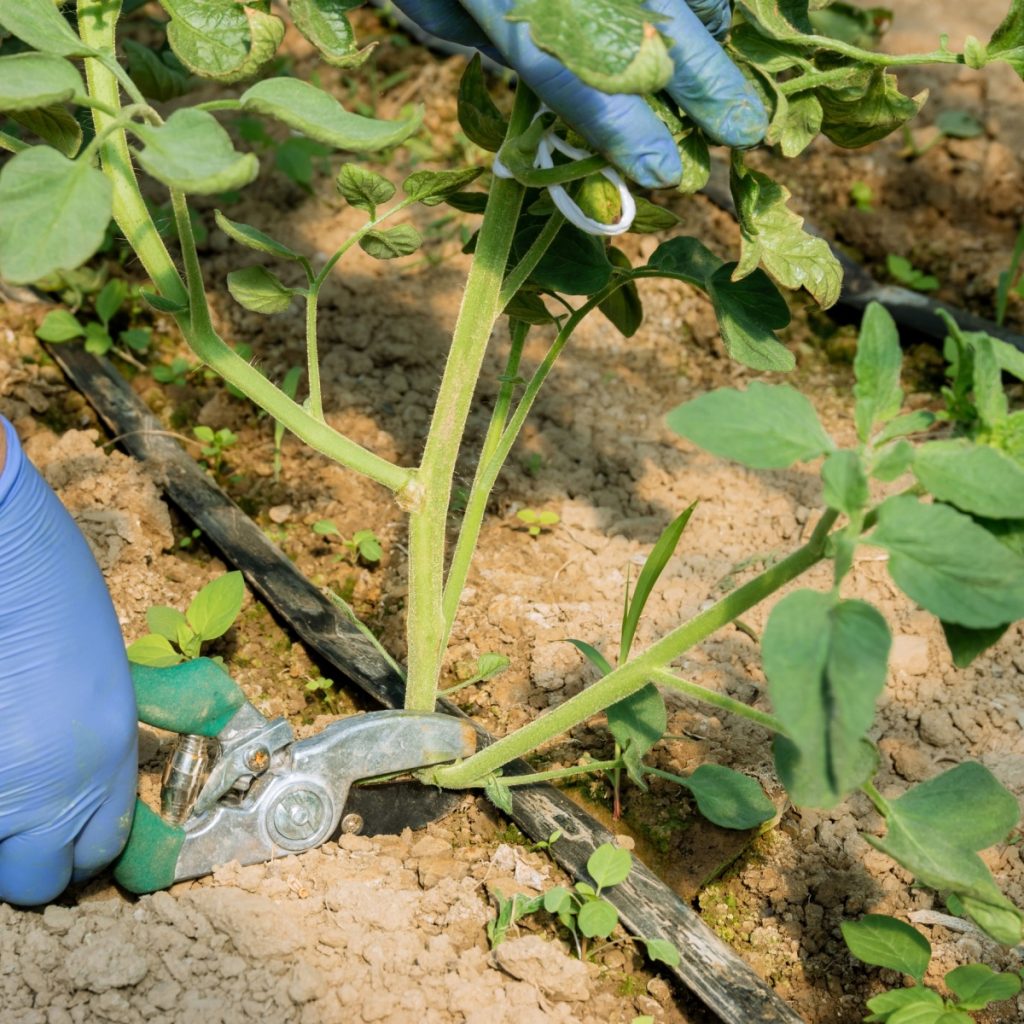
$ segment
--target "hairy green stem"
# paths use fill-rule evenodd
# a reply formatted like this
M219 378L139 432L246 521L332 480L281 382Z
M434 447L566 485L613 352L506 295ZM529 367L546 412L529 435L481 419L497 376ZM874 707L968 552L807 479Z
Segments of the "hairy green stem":
M155 226L139 190L124 129L114 131L101 148L101 166L113 185L113 216L161 295L191 308L175 318L188 343L198 357L307 444L336 461L370 477L401 496L415 480L413 470L396 466L371 452L316 419L291 400L223 341L212 327L190 224L183 198L172 196L189 282L187 290ZM120 115L122 109L118 83L123 75L114 76L108 61L87 57L85 64L89 93L114 114L94 108L93 119L98 134ZM118 4L97 5L94 0L79 0L79 27L83 42L99 51L113 54Z
M455 464L489 338L500 310L498 298L525 189L513 179L495 179L491 188L471 268L417 476L419 493L410 504L407 628L409 669L405 705L408 710L433 710L446 640L443 601L446 524ZM537 102L523 85L518 87L508 135L513 138L528 126Z
M597 761L534 773L512 776L501 776L499 781L502 785L511 787L535 784L557 780L600 771L609 771L621 767L621 759L615 759L604 761Z
M481 451L445 583L442 604L445 621L446 637L450 634L463 592L491 492L484 479L484 475L504 430L516 385L515 381L529 325L518 321L512 328L510 350L501 384Z
M502 310L527 280L551 244L565 222L565 218L560 212L556 211L551 214L538 235L520 261L507 275L499 296L499 306Z
M462 788L488 775L504 764L534 749L642 688L656 670L666 668L671 661L796 578L824 557L829 533L838 515L829 509L822 517L808 542L784 559L727 595L715 604L668 634L642 654L617 668L558 707L480 751L463 762L435 770L430 777L436 784L449 788Z
M309 393L309 404L310 414L318 420L324 421L318 349L317 310L319 289L310 287L306 295L306 319L307 373Z
M668 669L654 669L651 673L651 680L676 690L698 701L743 717L771 731L785 735L786 731L781 722L772 715L759 711L742 702L707 688L680 678Z

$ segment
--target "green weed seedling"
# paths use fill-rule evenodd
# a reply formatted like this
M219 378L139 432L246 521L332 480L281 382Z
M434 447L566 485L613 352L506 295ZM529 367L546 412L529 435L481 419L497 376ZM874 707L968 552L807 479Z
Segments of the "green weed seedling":
M375 565L379 563L383 554L381 543L374 531L367 529L357 530L348 540L343 536L333 521L325 518L313 524L312 529L317 535L325 537L337 537L341 544L346 550L352 561L359 560L368 565Z
M1024 264L1024 226L1018 234L1007 269L1000 273L998 280L996 299L996 321L1001 327L1005 321L1009 300L1012 295L1024 299L1024 273L1022 273L1022 264Z
M525 526L530 537L536 538L544 531L549 529L560 522L560 516L556 513L549 510L537 510L530 508L523 508L516 512L516 518Z
M620 219L626 183L611 196L604 157L594 152L543 167L571 133L519 79L510 105L494 103L479 59L469 62L454 98L470 164L439 171L410 168L425 112L413 107L392 120L360 116L310 79L288 76L278 52L289 20L328 64L355 75L371 49L359 47L344 14L322 19L315 4L162 3L168 28L146 21L147 44L158 64L129 47L134 22L118 4L79 0L65 12L51 0L0 0L0 27L18 41L0 55L0 277L16 285L79 269L109 242L111 216L148 282L143 297L176 324L197 359L315 451L384 488L408 520L406 710L431 711L495 483L578 326L595 313L627 339L644 323L643 288L652 277L684 284L703 295L730 357L756 373L791 371L796 357L778 338L791 319L783 289L804 291L824 309L839 299L843 270L825 240L807 233L787 188L737 148L726 155L741 239L727 259L680 231L678 216L640 196L633 221ZM955 663L966 664L1024 616L1024 453L1018 412L1010 410L1001 374L1024 377L1020 354L995 339L951 331L953 367L946 410L903 412L900 340L884 309L872 305L865 317L855 358L854 445L838 446L799 390L754 379L745 390L721 389L671 411L668 424L690 442L755 469L780 470L808 461L820 466L823 505L810 537L787 555L746 573L699 613L636 652L629 643L589 686L464 760L423 771L425 781L447 788L478 788L507 805L513 786L590 771L654 773L642 760L658 728L637 711L628 729L619 711L617 759L526 776L501 776L502 767L653 686L755 722L772 739L776 771L794 805L828 809L863 791L884 818L885 834L866 837L926 886L953 895L959 909L996 940L1015 946L1024 938L1024 916L1001 892L977 852L1002 841L1019 819L1016 801L981 764L960 764L893 797L876 788L875 703L886 683L891 635L882 613L846 592L858 548L882 549L893 585L941 621ZM472 262L422 450L415 466L392 461L332 427L325 415L320 373L319 294L356 248L377 261L398 261L422 248L412 210L449 205L478 225L465 246ZM926 99L902 93L896 73L918 65L1007 65L1024 77L1024 0L1007 0L1008 13L986 42L969 36L958 53L944 36L930 53L890 54L876 46L886 15L830 0L734 0L727 52L763 96L769 120L766 144L785 160L798 159L820 135L849 150L889 137L911 121ZM597 89L643 95L679 147L684 195L705 187L714 143L663 91L673 69L668 46L642 1L524 0L515 7L536 43ZM353 209L353 231L322 261L217 210L216 226L250 258L211 288L197 250L196 203L231 202L258 176L262 144L225 131L224 117L273 122L296 143L288 159L300 182L314 189L318 160L332 164L335 194ZM308 396L299 404L218 334L207 298L223 285L246 308L268 317L302 304ZM783 589L760 639L770 714L680 676L678 659ZM609 921L602 894L612 882L599 860L590 891L576 889L556 902L577 936L596 937ZM743 802L735 778L709 763L682 783L713 795L726 818ZM664 233L666 239L636 264L611 238L625 230ZM467 430L478 391L491 413L479 448L470 453ZM476 465L451 547L456 468ZM180 658L179 618L165 617L156 642L164 658ZM832 586L793 589L788 586L823 561L832 565ZM146 92L180 65L173 107ZM216 98L196 100L187 90L201 78L230 86ZM137 178L169 213L164 240ZM598 215L587 221L555 206L560 194ZM506 365L495 379L482 373L496 354ZM494 153L509 176L485 174ZM659 714L655 700L637 696L637 706ZM540 357L522 365L528 338ZM92 117L88 140L75 115Z
M888 254L886 258L886 267L891 277L899 283L913 290L925 292L938 290L940 283L938 278L919 270L905 257L894 254Z
M220 476L224 468L225 462L225 453L238 442L238 436L227 428L223 428L215 430L208 426L201 425L193 427L193 434L201 444L200 449L203 463L214 476Z
M853 955L865 963L895 971L913 979L913 986L886 991L868 1000L867 1007L871 1012L864 1021L882 1024L973 1024L973 1011L983 1011L992 1004L1015 998L1022 989L1021 976L1015 973L997 972L981 963L963 965L945 973L944 982L952 997L946 997L922 983L931 959L932 949L927 939L911 925L887 915L867 915L857 921L842 922L841 928L844 940Z
M329 714L337 715L340 711L338 700L338 694L333 680L320 676L311 676L306 679L304 686L305 692L313 699L320 702L327 710Z
M874 194L872 188L865 182L861 181L857 181L851 184L849 192L850 198L856 208L862 212L869 213L874 211Z
M187 375L195 368L191 361L176 355L169 364L158 364L151 367L150 372L154 380L162 384L180 387L185 387Z
M131 327L118 331L118 346L111 333L111 322L131 296L132 289L122 279L114 278L106 282L94 299L94 310L97 320L88 319L83 323L77 316L66 310L53 310L47 313L36 332L37 337L50 343L64 343L80 337L84 339L85 350L95 355L101 356L113 351L122 358L137 365L137 361L131 353L145 353L151 345L152 336L149 328Z
M155 667L166 667L199 657L203 643L222 637L238 617L244 596L244 582L241 572L232 571L214 580L202 588L195 596L184 613L168 606L156 605L147 610L147 623L151 631L130 645L127 650L128 658L133 663Z
M468 687L483 682L489 681L508 669L511 661L506 655L490 652L486 652L478 657L476 670L470 677L440 691L448 696Z
M632 856L629 851L606 842L597 848L587 861L587 871L593 883L578 882L570 889L560 886L548 890L542 897L542 908L555 917L571 936L578 956L582 959L593 955L611 943L587 950L592 939L609 939L619 923L618 910L602 895L606 890L625 881L632 870ZM680 962L679 953L675 946L666 940L637 938L633 940L643 945L650 960L674 966Z
M916 144L908 127L903 127L904 147L900 155L909 159L917 159L947 138L970 139L984 134L984 126L971 114L962 110L950 109L939 114L935 123L935 133L922 145Z

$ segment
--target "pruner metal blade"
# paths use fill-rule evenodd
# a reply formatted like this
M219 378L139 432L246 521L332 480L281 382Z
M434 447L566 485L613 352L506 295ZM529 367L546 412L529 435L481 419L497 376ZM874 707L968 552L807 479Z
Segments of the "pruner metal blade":
M342 832L369 836L399 834L406 828L417 830L448 815L458 806L465 794L455 790L445 790L410 779L374 784L353 786L350 790L341 821Z

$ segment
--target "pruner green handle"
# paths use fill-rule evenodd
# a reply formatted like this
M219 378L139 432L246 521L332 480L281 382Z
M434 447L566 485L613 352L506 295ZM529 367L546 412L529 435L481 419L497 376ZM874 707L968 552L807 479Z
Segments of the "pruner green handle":
M216 737L246 701L243 692L217 663L207 658L199 658L173 666L160 668L132 665L131 671L140 722L182 734ZM114 877L124 888L136 893L146 893L169 887L175 880L175 867L186 836L184 829L168 823L142 801L137 799L129 840L114 870Z
M238 709L246 702L245 695L224 669L209 658L199 658L162 669L132 664L131 671L140 722L179 733L215 737L219 734Z

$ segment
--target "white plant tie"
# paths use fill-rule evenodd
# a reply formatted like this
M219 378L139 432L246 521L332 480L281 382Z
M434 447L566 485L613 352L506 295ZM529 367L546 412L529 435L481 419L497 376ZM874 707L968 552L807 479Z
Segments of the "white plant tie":
M636 213L636 203L620 174L612 168L606 167L599 171L617 190L620 198L621 211L619 220L611 225L589 217L571 197L562 185L549 185L547 189L556 207L568 221L588 234L608 237L620 235L630 229ZM533 167L540 169L550 169L554 168L553 149L574 160L587 159L597 154L574 146L559 137L552 128L546 132L539 143ZM514 178L512 173L496 154L493 163L493 173L502 178ZM547 108L541 107L535 118L546 112Z

